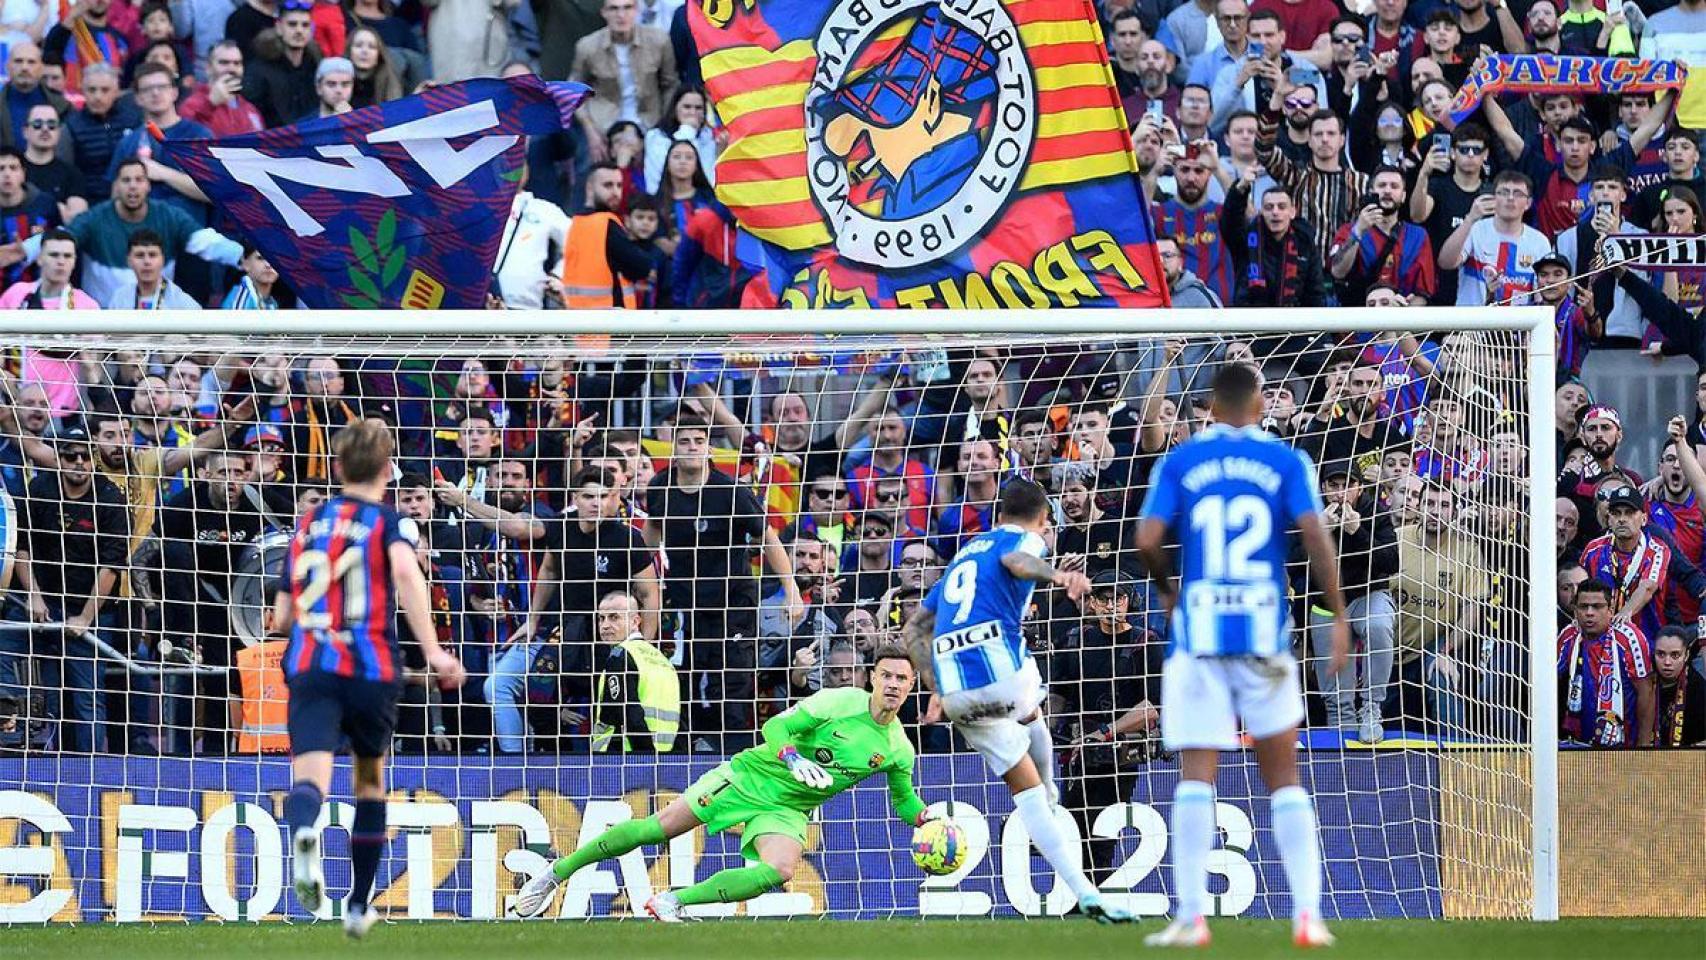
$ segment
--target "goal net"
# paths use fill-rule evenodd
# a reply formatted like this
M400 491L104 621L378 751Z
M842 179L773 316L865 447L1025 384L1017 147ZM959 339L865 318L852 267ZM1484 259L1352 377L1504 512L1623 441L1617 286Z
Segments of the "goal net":
M285 649L269 612L296 517L338 491L333 442L357 418L384 420L398 448L390 490L431 587L433 629L470 671L461 690L441 691L400 618L402 695L388 774L391 832L374 901L393 918L499 918L525 878L616 822L658 812L705 771L763 738L764 723L819 690L860 685L958 549L993 524L993 500L1012 477L1041 481L1052 495L1051 558L1093 580L1079 603L1050 588L1035 592L1024 631L1046 682L1062 811L1089 874L1113 900L1151 917L1170 908L1167 818L1179 768L1152 727L1155 714L1194 706L1160 700L1167 620L1134 543L1139 510L1159 459L1209 422L1205 391L1221 364L1252 363L1265 372L1264 427L1310 455L1318 473L1356 637L1351 668L1328 674L1321 594L1296 554L1290 598L1308 713L1299 765L1319 809L1330 917L1545 917L1554 910L1552 534L1531 479L1551 469L1551 318L1530 311L1344 310L1323 314L1181 311L1138 314L626 317L494 314L297 317L214 314L170 320L103 313L32 330L10 317L0 437L9 584L0 625L0 922L309 919L287 885L282 803L289 786ZM922 690L901 711L920 797L959 822L971 848L959 873L931 879L917 870L879 774L811 816L803 863L786 888L742 905L695 907L700 916L1062 915L1075 901L1032 850L1005 788L947 725L925 723ZM1228 754L1217 785L1219 841L1209 867L1215 914L1285 917L1289 902L1253 755ZM629 916L656 890L686 886L739 859L741 837L697 832L578 872L549 907L553 918ZM347 893L351 773L342 755L323 815L332 893ZM393 603L346 589L345 570L297 572L298 588L344 604ZM1111 746L1079 741L1147 703Z

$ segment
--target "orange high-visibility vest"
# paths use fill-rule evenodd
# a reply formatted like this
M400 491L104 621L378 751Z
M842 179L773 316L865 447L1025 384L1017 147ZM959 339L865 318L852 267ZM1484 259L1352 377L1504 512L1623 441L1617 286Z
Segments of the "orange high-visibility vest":
M596 212L573 217L565 241L562 282L564 289L564 306L569 309L609 309L615 307L634 309L637 303L635 291L631 283L625 279L620 280L621 302L616 302L613 291L618 281L607 256L607 237L610 230L621 229L619 219L611 212Z
M241 726L238 732L238 753L287 753L289 749L287 722L288 690L281 662L289 644L284 640L271 640L241 649L236 656L241 688Z

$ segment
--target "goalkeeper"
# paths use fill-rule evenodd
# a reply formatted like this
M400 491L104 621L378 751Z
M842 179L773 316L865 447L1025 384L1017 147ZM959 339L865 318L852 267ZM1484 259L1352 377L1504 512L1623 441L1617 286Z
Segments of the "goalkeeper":
M879 772L887 776L892 805L900 818L916 826L925 820L925 805L915 793L912 781L914 750L896 717L917 679L909 655L897 647L883 647L874 654L871 691L849 688L820 691L763 724L763 743L740 752L699 779L657 815L616 825L525 883L514 905L513 913L527 918L541 914L562 882L584 867L646 845L661 845L702 825L712 834L742 825L741 851L747 865L724 870L681 891L657 893L644 906L645 913L662 922L680 922L683 907L704 903L746 901L789 882L805 849L808 814L828 799Z

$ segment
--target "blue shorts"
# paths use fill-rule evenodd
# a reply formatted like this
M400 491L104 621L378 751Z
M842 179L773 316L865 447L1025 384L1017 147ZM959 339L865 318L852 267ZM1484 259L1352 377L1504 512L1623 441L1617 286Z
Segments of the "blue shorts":
M287 721L291 752L295 755L321 751L337 752L346 740L353 756L366 758L383 756L389 751L396 726L402 685L395 683L341 677L318 671L309 671L288 679L289 695Z

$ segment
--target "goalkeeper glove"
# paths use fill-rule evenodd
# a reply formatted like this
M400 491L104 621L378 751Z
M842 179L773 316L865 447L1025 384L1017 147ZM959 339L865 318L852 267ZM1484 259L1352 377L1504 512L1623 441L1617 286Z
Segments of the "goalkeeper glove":
M816 763L801 756L793 745L789 745L779 751L778 756L796 780L806 786L822 790L830 789L833 782L829 773Z

